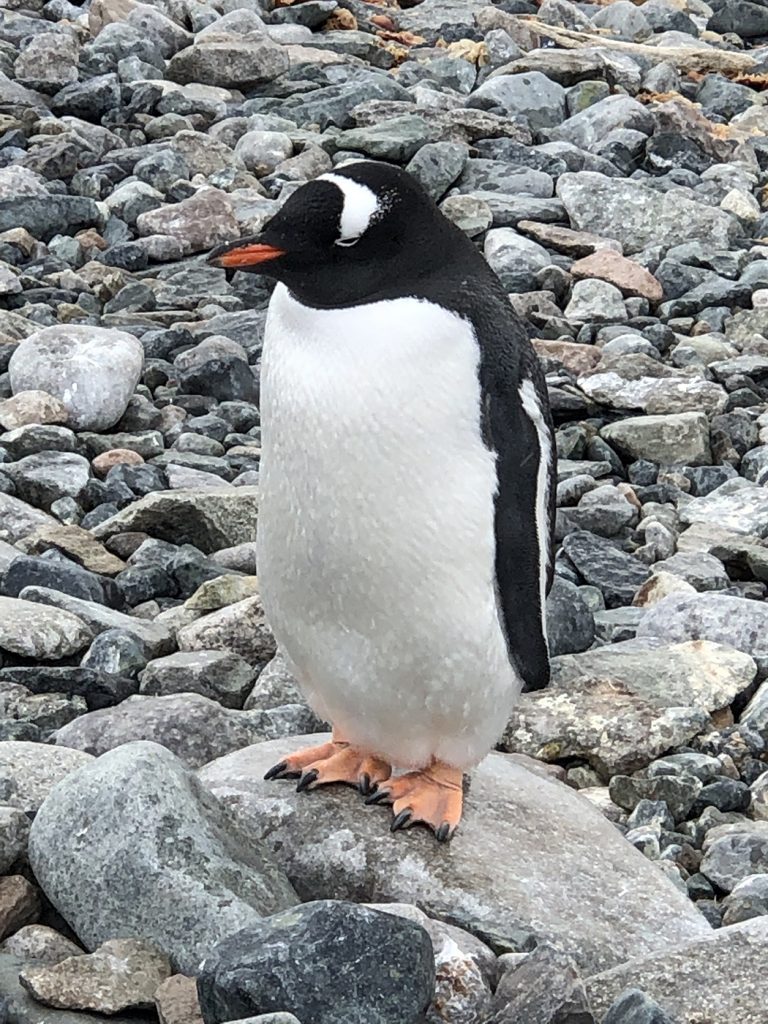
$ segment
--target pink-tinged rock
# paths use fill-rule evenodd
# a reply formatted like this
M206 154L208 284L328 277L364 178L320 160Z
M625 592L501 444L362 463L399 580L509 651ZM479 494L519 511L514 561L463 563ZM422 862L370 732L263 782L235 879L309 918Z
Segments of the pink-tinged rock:
M556 360L573 373L579 375L585 374L592 370L601 359L602 351L597 346L557 340L535 339L533 343L538 355Z
M577 279L597 278L608 282L619 288L626 295L639 296L653 302L660 302L663 297L663 289L659 281L647 270L635 262L612 251L602 250L577 261L571 268L572 275Z
M91 464L93 469L97 476L102 477L106 477L110 470L117 465L138 465L144 462L143 457L137 452L127 449L118 448L109 450L100 454L93 459Z

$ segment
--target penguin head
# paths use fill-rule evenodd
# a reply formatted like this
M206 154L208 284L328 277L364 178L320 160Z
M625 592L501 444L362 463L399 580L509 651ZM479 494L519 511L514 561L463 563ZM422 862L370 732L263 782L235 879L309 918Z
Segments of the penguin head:
M355 161L340 166L298 188L258 234L217 247L209 256L209 262L216 266L264 274L284 283L303 303L330 308L362 302L384 287L410 280L441 265L450 255L445 248L461 234L442 214L418 182L406 172L378 161Z

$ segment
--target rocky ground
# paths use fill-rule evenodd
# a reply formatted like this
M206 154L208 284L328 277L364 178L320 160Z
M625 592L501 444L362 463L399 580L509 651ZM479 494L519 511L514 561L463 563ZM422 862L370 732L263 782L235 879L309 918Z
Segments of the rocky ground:
M215 1024L270 1011L273 1024L764 1024L768 994L768 298L768 0L487 1L241 0L3 0L0 28L0 1023L93 1024L110 1013L117 1024ZM447 850L418 830L390 838L386 811L363 807L352 790L297 795L290 785L262 782L263 770L321 728L284 668L261 610L254 552L260 446L258 374L268 283L206 266L208 248L258 228L300 183L359 154L406 166L483 250L529 324L548 379L559 453L557 578L549 606L554 683L521 701L499 748L473 776L463 828Z

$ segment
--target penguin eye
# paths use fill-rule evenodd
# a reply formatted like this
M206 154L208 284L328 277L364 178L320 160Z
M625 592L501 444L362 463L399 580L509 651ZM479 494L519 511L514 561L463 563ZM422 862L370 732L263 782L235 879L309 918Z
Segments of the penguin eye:
M334 244L344 247L350 247L356 244L360 239L363 235L359 235L354 237L346 239L340 239L336 240Z

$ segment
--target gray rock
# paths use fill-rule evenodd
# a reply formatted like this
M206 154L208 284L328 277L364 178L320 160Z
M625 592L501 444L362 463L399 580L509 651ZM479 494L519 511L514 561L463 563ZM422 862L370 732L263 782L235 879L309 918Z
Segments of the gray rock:
M6 874L9 870L26 852L29 829L29 820L20 808L0 805L0 875Z
M609 542L586 531L578 531L567 536L563 542L563 548L585 582L598 588L603 595L608 608L616 608L629 604L637 590L650 575L650 570L637 559L621 550Z
M511 964L501 977L494 996L494 1012L488 1024L505 1024L510 1021L525 1021L531 1024L554 1024L558 1021L566 1021L575 1024L596 1024L590 1011L583 983L573 960L548 944L538 945L520 964Z
M41 528L48 527L55 528L59 525L56 520L47 514L31 507L26 503L11 495L0 493L0 539L15 544Z
M288 1010L317 1024L417 1024L431 1001L436 981L432 943L426 931L417 923L351 903L321 900L274 915L222 942L206 959L197 980L203 1019L208 1024L258 1011ZM304 949L306 956L296 957L296 948Z
M724 409L727 401L727 394L722 387L713 382L700 379L645 377L633 380L627 380L614 370L590 375L579 379L579 388L591 398L610 407L623 410L638 409L649 414L681 413L687 411L703 411L709 414L719 413ZM619 352L615 342L609 342L603 349L604 353L626 355L629 351L626 346ZM637 336L630 351L649 351L640 347L645 340Z
M551 264L552 259L544 247L509 228L499 228L488 231L484 244L484 255L489 264L498 276L507 291L516 292L531 291L535 286L537 273Z
M768 982L761 968L768 942L768 919L762 919L712 932L710 936L655 955L635 957L623 965L588 979L586 985L593 1010L598 1016L608 1011L615 999L628 987L638 988L656 1002L674 1023L708 1019L719 1024L760 1024L768 992ZM652 1024L667 1024L663 1017L658 1022L651 1019ZM625 1018L618 1018L615 1024L624 1024ZM640 1017L641 1024L650 1024L647 1019ZM703 985L697 979L707 979Z
M639 131L646 135L652 133L654 125L653 118L648 109L637 101L626 95L617 94L609 96L599 102L593 104L567 120L551 133L551 138L573 144L579 148L588 150L615 129L627 129ZM605 232L610 237L617 237L609 232Z
M238 236L239 231L230 200L226 194L215 188L202 188L193 195L176 203L165 205L140 213L136 219L136 226L142 236L162 235L172 237L180 243L185 254L207 250L220 243L229 241Z
M523 115L535 131L560 125L566 114L566 92L561 85L538 71L520 74L502 74L489 78L473 92L467 106L483 109L498 109L506 116Z
M43 660L57 660L79 652L91 641L93 634L86 622L71 612L57 608L53 608L16 598L0 597L0 649L25 657Z
M669 572L687 581L698 591L723 590L730 586L730 581L722 562L712 555L702 552L696 554L681 552L668 559L658 562L654 566L654 572L663 571Z
M575 694L588 681L607 680L619 692L631 693L658 708L693 707L709 713L729 706L738 695L751 687L757 669L752 658L728 645L698 639L672 644L653 639L636 639L574 654L556 657L552 661L552 686L554 691L564 690Z
M681 522L686 525L701 523L717 523L720 527L737 534L751 534L761 537L768 537L768 509L765 499L765 488L745 480L740 478L727 481L704 496L695 498L680 509Z
M435 201L439 200L462 173L468 158L468 150L464 144L449 142L436 142L422 146L407 165L406 170L418 180Z
M756 917L768 916L768 873L750 875L738 882L731 892L723 901L724 912L723 921L725 926L741 923Z
M133 939L115 939L107 942L90 955L80 953L53 965L36 963L24 967L19 976L20 983L43 1005L61 1009L90 1010L111 1015L126 1010L153 1009L155 989L172 974L168 958L147 941Z
M603 427L599 434L622 454L628 460L644 459L663 465L685 464L693 466L711 464L709 423L705 414L700 412L686 412L678 414L632 417Z
M666 247L677 245L682 237L690 241L699 241L712 248L727 250L739 234L738 222L724 211L697 202L675 191L661 193L635 181L621 180L590 172L562 175L558 182L557 193L567 210L572 227L615 238L622 242L626 256L639 252L651 245Z
M248 37L239 38L233 37L211 40L207 39L182 50L172 57L167 68L167 76L171 81L232 88L250 87L271 81L288 70L289 60L284 49L266 40L253 39L250 33Z
M69 425L77 430L106 430L113 426L124 413L142 371L144 354L142 346L131 334L106 328L70 324L48 327L34 333L21 342L12 355L9 366L13 394L30 390L43 390L62 401L69 413Z
M19 974L28 961L23 957L0 952L0 992L2 996L2 1008L8 1024L105 1024L103 1015L53 1010L42 1007L22 986L19 980ZM117 1015L109 1018L112 1024L156 1024L156 1016L140 1013L132 1013L127 1015Z
M196 693L213 700L228 708L242 708L245 699L253 685L254 673L246 661L234 653L201 650L193 652L181 652L150 661L140 676L140 693L147 695L163 696L180 693Z
M676 1024L665 1012L657 1003L638 989L629 988L619 996L610 1008L602 1024Z
M3 471L14 483L18 497L37 507L49 509L54 502L65 497L70 497L77 501L81 498L91 477L90 466L88 460L74 453L49 451L26 456L18 461L4 466Z
M89 950L110 939L141 935L168 955L176 969L190 974L218 942L263 916L293 906L297 899L284 874L258 841L235 826L218 800L198 784L173 754L152 743L131 743L109 753L69 777L51 793L35 819L30 836L30 863L44 891Z
M195 692L156 697L141 695L130 697L118 705L83 714L57 731L54 737L56 744L100 755L125 743L136 741L151 741L171 750L186 766L197 767L232 751L260 740L293 735L315 725L318 718L303 705L288 704L273 709L231 710Z
M672 594L648 609L638 629L637 637L655 637L666 641L679 642L692 639L703 639L728 645L751 656L760 668L768 667L768 606L760 602L729 595L709 592L693 594Z
M240 487L236 489L186 490L182 489L171 492L153 492L140 499L92 530L95 537L106 540L120 533L143 532L151 536L177 544L191 543L205 554L255 540L259 493L257 487Z
M274 638L266 621L260 596L254 596L237 602L200 618L178 631L177 638L179 648L183 651L210 650L235 652L252 665L265 665L274 655L276 647Z
M660 775L650 778L646 778L638 776L614 775L609 782L609 794L613 803L627 811L634 811L641 801L663 802L676 821L681 821L687 817L702 790L702 784L699 779L691 775L674 776Z
M556 575L554 579L552 589L547 599L547 627L550 656L565 655L587 650L594 640L594 623L593 614L575 585Z
M0 232L22 227L37 239L48 242L54 235L64 234L74 235L78 231L96 226L103 226L104 219L95 201L89 198L78 196L45 194L41 195L24 195L13 198L0 198Z
M305 699L298 683L293 676L279 648L272 659L263 669L258 676L257 681L244 705L246 710L257 709L271 709L285 704L304 703Z
M58 748L45 744L17 740L0 742L0 786L3 802L19 809L29 815L34 815L49 793L67 775L92 761L91 755L78 751Z
M20 597L23 602L33 602L38 606L51 606L51 609L62 609L83 622L90 632L89 638L110 629L119 628L138 638L145 647L148 658L167 654L172 645L172 637L169 629L162 625L122 613L94 602L73 597L48 588L36 586L27 586L21 592Z
M533 774L503 755L491 754L473 774L462 824L449 849L450 857L427 833L415 830L394 840L384 839L389 820L384 812L364 813L353 792L339 789L297 795L292 787L262 781L262 774L288 752L319 740L316 736L249 747L209 765L200 772L201 781L219 795L253 837L262 837L277 851L290 877L315 898L417 903L432 916L451 921L471 931L511 936L523 933L561 943L584 970L621 962L632 951L668 948L684 938L705 935L709 927L687 901L585 801L561 784ZM477 849L483 849L484 871L478 872ZM552 838L543 844L542 833Z
M565 310L565 316L570 320L585 322L623 322L626 318L627 312L621 291L610 283L596 279L575 282L570 301Z
M592 18L593 23L597 28L607 29L619 38L631 41L642 41L652 34L652 29L642 10L625 0L620 0L609 8L597 12Z
M472 238L484 233L493 224L493 216L490 206L484 201L476 197L468 195L453 195L446 198L440 206L441 212L453 223Z
M384 119L378 124L350 129L340 132L335 141L339 148L362 153L373 159L391 160L404 162L410 160L424 144L436 140L434 131L427 120L416 114L405 114L398 117Z
M700 872L721 889L727 892L733 891L739 883L750 876L757 874L768 874L768 836L748 833L724 835L716 839L709 846L701 863Z

